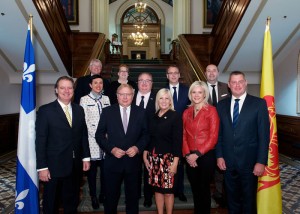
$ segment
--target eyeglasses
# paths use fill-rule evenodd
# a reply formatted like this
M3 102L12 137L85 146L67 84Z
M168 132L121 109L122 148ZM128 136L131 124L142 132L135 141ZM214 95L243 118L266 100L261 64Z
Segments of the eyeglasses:
M178 75L180 73L178 72L169 72L166 74L171 75Z
M119 72L129 72L126 70L119 70Z
M230 84L235 85L241 85L245 83L245 80L241 80L239 81L231 81Z
M123 97L127 97L128 96L129 97L134 95L131 93L117 93L118 96Z
M143 83L148 84L152 82L152 80L138 80L139 83Z

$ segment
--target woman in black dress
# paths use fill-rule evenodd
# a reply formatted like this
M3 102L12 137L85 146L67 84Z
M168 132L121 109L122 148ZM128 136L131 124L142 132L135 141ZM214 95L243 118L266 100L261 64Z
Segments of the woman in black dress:
M117 103L117 95L116 95L118 87L122 84L128 84L132 86L134 90L137 90L137 85L134 81L128 80L129 73L129 69L127 65L123 64L122 63L119 67L118 76L118 80L116 81L111 82L111 83L108 89L107 94L110 100L111 105Z
M156 114L151 118L149 123L150 143L148 147L144 152L143 157L146 166L149 172L149 184L152 185L155 193L155 198L158 214L163 214L165 205L167 214L171 214L173 210L174 200L174 187L176 184L176 177L178 162L181 156L183 128L181 116L177 113L174 110L173 100L169 89L162 89L158 91L156 98Z

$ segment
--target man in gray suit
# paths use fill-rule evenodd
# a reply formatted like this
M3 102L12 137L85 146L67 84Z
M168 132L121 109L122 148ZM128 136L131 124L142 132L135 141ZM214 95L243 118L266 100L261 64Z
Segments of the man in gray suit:
M227 84L222 82L219 82L218 79L219 75L219 71L217 66L213 64L209 64L206 68L205 74L207 79L207 83L209 90L209 96L208 103L216 107L218 102L221 100L230 96L230 91ZM212 201L211 205L212 209L217 207L216 201L222 207L226 206L225 199L225 195L223 190L223 186L224 180L223 173L220 169L216 168L214 176L215 185L215 189L212 196L213 196L211 201Z
M230 74L228 85L232 91L232 96L221 101L217 104L217 109L220 119L220 125L218 141L216 148L217 165L224 173L225 186L229 213L238 213L251 214L256 213L256 197L258 177L263 175L268 159L268 152L270 136L270 129L269 116L266 101L263 99L249 95L246 91L247 83L244 73L239 71L235 71Z

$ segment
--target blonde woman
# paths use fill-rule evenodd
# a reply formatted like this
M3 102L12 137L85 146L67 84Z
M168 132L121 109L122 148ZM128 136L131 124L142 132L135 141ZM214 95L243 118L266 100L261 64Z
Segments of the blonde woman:
M150 120L149 125L150 143L148 147L144 152L143 157L146 166L149 172L149 184L152 185L155 195L156 206L159 214L164 214L164 207L166 208L167 214L171 214L173 212L174 200L174 187L176 184L176 177L178 162L181 156L182 142L182 120L180 116L174 109L173 100L169 89L160 89L156 96L156 113Z
M215 151L214 149L218 139L219 119L216 108L208 104L209 92L206 83L201 81L195 81L190 87L188 96L191 102L191 106L183 112L183 155L186 159L187 163L187 175L190 182L194 201L194 214L203 213L210 213L211 200L210 187L210 183L214 173L216 164Z

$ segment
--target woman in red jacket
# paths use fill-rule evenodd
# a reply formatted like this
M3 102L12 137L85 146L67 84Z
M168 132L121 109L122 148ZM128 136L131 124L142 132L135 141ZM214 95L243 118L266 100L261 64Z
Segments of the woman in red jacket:
M183 155L186 159L187 163L187 175L190 182L194 201L194 214L203 213L210 213L211 200L210 183L215 169L216 163L215 153L214 149L217 142L219 127L219 118L215 107L208 104L209 93L208 88L205 82L197 81L190 86L189 93L189 98L191 102L191 106L183 112L183 124L184 128L183 135Z

